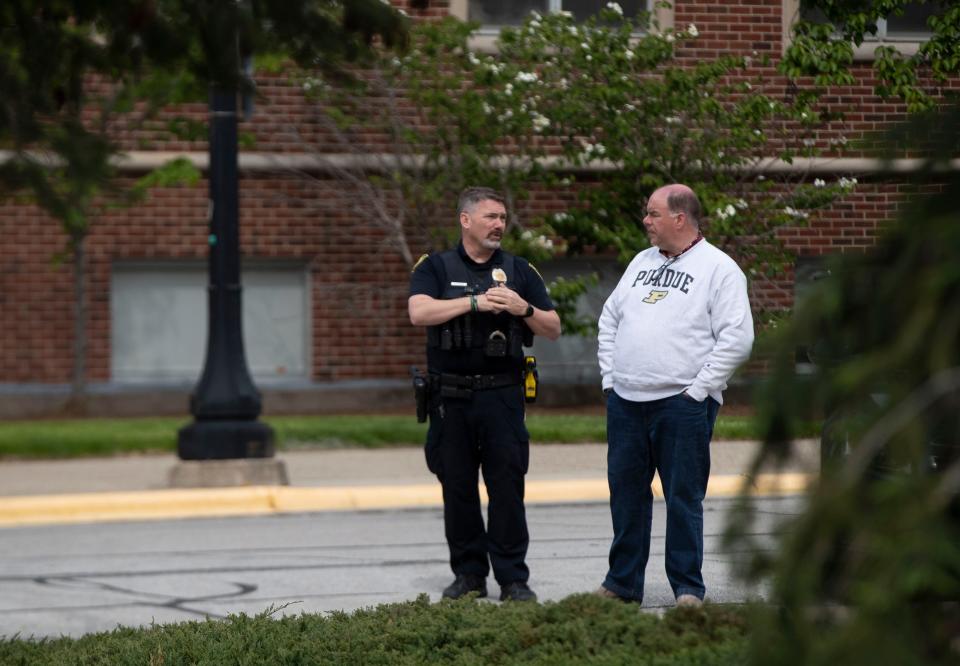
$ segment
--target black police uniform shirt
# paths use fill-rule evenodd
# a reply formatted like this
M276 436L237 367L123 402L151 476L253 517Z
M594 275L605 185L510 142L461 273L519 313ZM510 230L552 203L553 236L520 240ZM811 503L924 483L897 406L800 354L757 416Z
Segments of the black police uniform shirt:
M428 366L431 371L465 375L496 374L514 371L523 367L523 359L508 356L498 358L485 356L482 347L446 351L427 345ZM555 306L548 295L545 284L540 276L524 258L514 256L514 274L508 286L512 288L529 303L540 310L554 310ZM410 295L424 294L433 298L441 298L449 279L440 253L434 253L419 263L411 276ZM502 252L498 248L487 262L477 263L468 256L461 242L456 250L469 270L481 277L490 277L492 269L503 265ZM472 316L495 316L491 313L472 313Z

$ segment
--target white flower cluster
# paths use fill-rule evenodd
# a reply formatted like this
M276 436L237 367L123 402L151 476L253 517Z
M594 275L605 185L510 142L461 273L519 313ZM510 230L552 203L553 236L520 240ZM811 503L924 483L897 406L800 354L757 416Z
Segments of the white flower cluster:
M826 184L824 180L819 178L816 178L813 182L814 187L819 188L823 188Z
M520 72L516 75L515 80L520 83L534 83L538 81L538 77L536 73L532 72Z
M624 14L622 7L616 2L607 2L606 7L622 17Z
M744 210L748 208L748 202L740 197L734 204L737 209Z
M533 128L535 132L540 133L552 124L548 118L537 112L533 112L531 115Z
M606 152L605 148L601 143L593 144L584 140L582 143L583 149L583 155L587 158L603 156Z
M695 25L691 23L688 27L686 32L688 36L694 38L698 37L699 33L698 29Z
M323 79L312 76L302 83L300 87L303 88L303 92L309 92L312 90L323 90L327 84L323 80Z
M554 220L561 223L567 221L572 217L568 213L564 212L558 212L553 215Z
M541 234L541 235L534 236L533 232L529 230L525 230L521 235L522 239L531 243L531 245L547 250L552 250L554 246L553 240Z
M807 212L799 210L789 206L784 208L784 212L788 215L795 218L806 219L810 216Z
M838 182L841 188L851 190L856 186L858 182L856 178L851 178L841 177Z
M731 204L727 204L725 207L721 207L716 210L716 215L719 220L724 221L735 216L737 211L735 207Z

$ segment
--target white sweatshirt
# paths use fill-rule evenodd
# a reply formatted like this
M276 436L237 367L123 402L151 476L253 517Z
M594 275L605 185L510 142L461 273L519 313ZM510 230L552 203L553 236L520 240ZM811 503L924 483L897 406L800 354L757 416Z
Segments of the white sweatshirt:
M665 258L655 246L639 253L631 262L617 286L605 303L599 322L598 357L604 389L612 388L624 399L641 402L659 399L685 392L700 402L709 395L722 404L722 392L737 366L749 357L754 337L753 324L744 274L732 259L704 239L674 260Z

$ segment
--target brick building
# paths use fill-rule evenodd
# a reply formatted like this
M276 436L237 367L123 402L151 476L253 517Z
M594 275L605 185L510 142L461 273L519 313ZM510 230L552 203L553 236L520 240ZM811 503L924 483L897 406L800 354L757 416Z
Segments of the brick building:
M409 325L406 312L408 266L395 253L379 248L380 237L351 212L343 184L319 172L306 179L293 173L304 157L302 141L289 128L308 125L309 109L300 89L275 76L257 80L266 101L240 130L256 137L253 149L241 150L240 217L247 357L268 413L348 410L376 406L408 406L408 367L423 363L423 333ZM207 182L194 186L153 190L141 206L106 211L94 224L87 242L88 346L86 357L87 413L186 413L186 399L202 367L206 326ZM0 213L0 418L59 413L66 406L73 359L73 279L68 264L53 261L67 243L58 223L26 203L5 200ZM876 162L848 150L842 157L820 161L811 168L824 178L855 175L861 182L856 191L802 227L783 231L784 241L798 254L797 275L801 277L821 255L862 250L871 244L878 228L896 215L906 190L901 177L877 173ZM725 53L781 55L798 11L798 0L676 0L671 9L655 9L662 27L696 25L700 38L677 51L679 60L709 59ZM411 15L428 18L451 14L485 23L476 38L479 49L491 44L499 24L516 22L529 11L569 10L583 17L601 3L576 0L398 0ZM846 113L846 121L819 136L825 145L841 134L852 142L904 117L901 105L875 98L869 59L874 45L866 44L856 65L858 84L833 94L830 102ZM537 350L553 402L578 402L595 390L594 341L567 336L559 346ZM120 135L130 158L124 167L130 178L178 153L203 167L206 163L206 145L138 134ZM601 273L601 285L588 297L586 306L597 311L620 271L612 261L595 257L542 266L548 277L588 268ZM923 37L923 10L881 24L881 38L910 51ZM794 273L752 285L754 303L789 305L794 294ZM553 211L562 205L545 195L531 205ZM627 13L647 8L646 0L619 2ZM188 111L203 119L207 110L202 105Z

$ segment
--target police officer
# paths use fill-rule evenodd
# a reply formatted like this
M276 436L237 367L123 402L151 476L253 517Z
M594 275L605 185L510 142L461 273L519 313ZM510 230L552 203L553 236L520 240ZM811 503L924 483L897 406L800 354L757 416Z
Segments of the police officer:
M413 270L408 308L412 325L427 327L427 345L430 424L426 444L427 466L441 481L444 504L444 524L455 581L442 591L445 598L458 598L470 593L486 596L486 578L491 566L501 589L500 600L535 601L536 596L527 584L529 571L524 561L529 541L524 506L524 476L528 466L529 438L524 422L523 370L524 366L523 344L532 344L533 334L556 340L562 331L560 321L540 275L524 260L499 249L507 221L504 199L492 189L472 186L461 193L457 206L462 238L457 248L422 258ZM481 468L489 499L488 524L484 526L478 487L478 472Z

